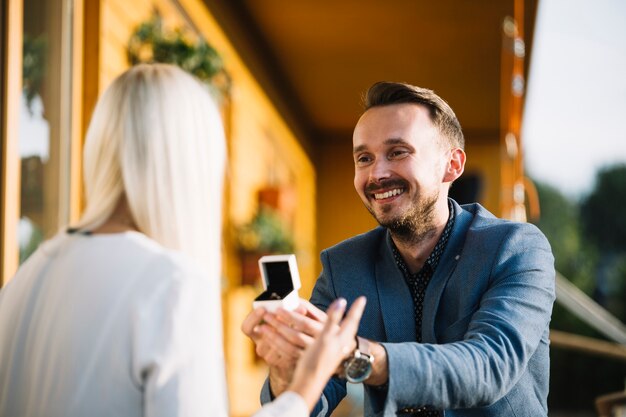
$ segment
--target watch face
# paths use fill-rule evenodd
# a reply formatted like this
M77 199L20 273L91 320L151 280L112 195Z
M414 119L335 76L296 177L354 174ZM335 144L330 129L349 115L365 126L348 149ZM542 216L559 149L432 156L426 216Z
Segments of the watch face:
M370 375L372 371L372 362L369 355L360 354L362 355L358 357L354 357L349 360L345 367L345 372L346 378L348 382L355 383L360 383L366 380Z

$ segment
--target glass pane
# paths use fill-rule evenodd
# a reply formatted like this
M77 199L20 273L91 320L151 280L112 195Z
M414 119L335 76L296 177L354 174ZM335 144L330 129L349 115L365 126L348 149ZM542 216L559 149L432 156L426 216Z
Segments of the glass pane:
M63 14L68 8L67 3L60 0L24 0L23 89L20 112L21 195L20 208L20 220L18 233L21 263L34 251L42 240L56 233L60 227L67 222L69 155L69 144L68 131L70 112L70 87L61 74L67 74L71 67L64 57L70 57L69 18Z

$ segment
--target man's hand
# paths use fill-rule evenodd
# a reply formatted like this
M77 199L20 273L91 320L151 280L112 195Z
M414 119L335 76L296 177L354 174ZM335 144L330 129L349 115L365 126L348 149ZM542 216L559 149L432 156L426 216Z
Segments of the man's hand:
M296 364L304 349L313 343L314 338L321 332L327 318L325 313L305 300L300 300L300 304L296 310L290 311L279 309L273 314L261 308L253 310L246 318L242 324L242 331L255 342L257 354L270 365L270 387L273 395L277 396L283 392L291 381Z

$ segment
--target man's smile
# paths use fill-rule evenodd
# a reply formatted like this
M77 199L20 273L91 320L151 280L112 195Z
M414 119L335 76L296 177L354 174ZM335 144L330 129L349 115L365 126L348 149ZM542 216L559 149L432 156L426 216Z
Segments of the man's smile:
M395 188L390 190L377 192L378 193L372 193L372 197L373 196L375 200L383 200L403 194L406 190L403 188Z

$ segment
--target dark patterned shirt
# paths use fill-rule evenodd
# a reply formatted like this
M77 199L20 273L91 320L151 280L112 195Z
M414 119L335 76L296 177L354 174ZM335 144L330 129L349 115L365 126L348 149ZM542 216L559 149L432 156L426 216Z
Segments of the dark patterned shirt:
M433 276L442 254L446 248L455 220L455 215L452 202L448 199L449 213L449 218L443 231L437 243L421 269L412 275L395 245L392 240L392 248L396 263L403 275L411 292L414 308L417 342L422 342L422 327L423 307L426 290L429 282ZM438 411L426 406L418 409L407 409L405 413L400 412L400 415L406 415L426 417L437 417L443 415Z

